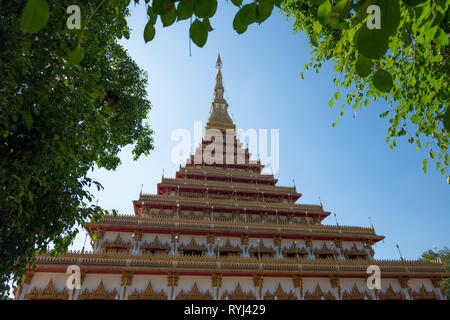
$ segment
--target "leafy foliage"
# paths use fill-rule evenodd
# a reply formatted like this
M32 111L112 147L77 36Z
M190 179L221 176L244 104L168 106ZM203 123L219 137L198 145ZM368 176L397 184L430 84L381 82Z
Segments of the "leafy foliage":
M432 250L429 250L425 252L421 255L421 260L429 261L434 260L441 260L447 272L450 272L450 249L447 247L436 252ZM446 278L442 283L441 285L444 291L444 296L446 300L450 300L450 278Z
M114 170L120 163L118 153L124 145L134 144L133 154L135 158L149 153L153 148L152 129L142 121L149 115L150 103L146 97L147 76L114 40L128 32L125 19L128 14L128 1L81 1L83 30L70 30L66 28L66 10L71 1L3 1L0 7L0 39L2 46L0 53L0 163L0 295L8 292L7 283L11 278L20 279L26 266L33 263L34 253L45 251L50 243L54 245L53 255L66 250L78 232L74 226L83 225L91 220L97 220L109 212L92 203L93 195L88 191L90 187L102 188L100 183L90 179L88 173L96 166ZM41 19L34 17L28 22L29 8L36 10L35 6L44 2L49 8L49 18L43 28ZM96 10L101 3L103 10ZM95 19L89 19L95 12Z
M383 118L390 116L386 141L394 148L398 137L409 135L408 142L417 144L417 152L424 148L429 150L429 155L424 161L423 170L427 170L428 159L434 159L436 167L444 176L449 166L449 158L448 151L450 123L446 124L445 119L450 118L450 112L448 107L449 95L449 84L448 13L449 0L427 0L414 2L394 0L369 0L361 1L347 0L335 1L330 17L330 21L320 24L318 13L321 6L314 1L302 0L284 0L283 11L289 16L293 16L295 30L306 32L313 45L311 62L305 65L305 69L313 68L318 72L325 61L332 61L336 72L342 76L333 80L339 90L347 91L345 103L353 109L361 108L381 98L387 102L387 109L379 115ZM379 5L381 12L381 29L369 29L366 24L369 17L366 12L368 5ZM432 154L433 148L439 150L437 157ZM344 116L344 104L339 115ZM317 1L325 3L330 0Z

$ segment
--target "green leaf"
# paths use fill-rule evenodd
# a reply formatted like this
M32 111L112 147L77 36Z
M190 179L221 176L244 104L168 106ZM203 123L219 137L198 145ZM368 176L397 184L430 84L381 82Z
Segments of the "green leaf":
M234 5L240 7L242 3L242 0L231 0Z
M388 49L388 42L389 38L387 33L382 29L368 29L365 23L360 28L355 35L355 43L358 50L365 57L373 59L377 59L384 55Z
M156 23L157 19L157 15L155 14L154 13L152 7L149 6L147 12L148 18L149 16L149 21L154 25Z
M179 4L178 3L177 12L178 20L184 20L189 18L193 15L194 0L181 0Z
M373 65L373 64L372 60L369 59L361 55L360 55L357 61L356 60L355 68L356 72L360 77L364 77L368 76L371 72Z
M347 2L350 0L340 0L340 2L339 0L333 8L333 11L336 12L341 13L345 8L347 4Z
M279 8L281 8L281 3L282 5L283 0L274 0L274 5L278 7Z
M149 41L153 40L153 39L155 35L155 30L156 32L154 25L153 25L150 20L146 25L144 31L144 39L145 43L149 42Z
M195 0L194 4L194 8L193 10L196 16L200 18L203 18L209 16L211 12L212 12L214 8L213 1L211 0Z
M71 66L79 64L83 59L84 57L84 50L78 45L74 50L69 52L67 62L68 66Z
M392 78L391 74L387 71L380 69L374 75L372 79L372 82L375 87L379 90L385 92L387 92L392 88L393 84Z
M399 25L400 21L400 3L399 5L400 0L378 0L377 4L380 8L381 24L381 30L384 30L387 34L391 35L395 33Z
M201 22L200 20L196 19L192 24L190 27L190 37L195 44L200 47L203 47L206 42L208 34L208 30L206 24Z
M429 154L429 155L433 160L435 157L435 155L432 149L430 149Z
M334 104L334 100L332 99L330 100L329 100L328 104L330 108L332 108Z
M240 18L238 14L236 14L233 21L233 25L234 31L235 29L237 33L240 34L244 33L247 29L248 26L247 25L242 23L239 18Z
M166 13L169 8L170 5L173 5L171 1L169 0L153 0L152 4L153 12L158 15L162 15Z
M319 22L323 25L327 24L331 22L331 18L330 17L332 10L332 5L330 1L329 0L325 0L318 8L317 13L317 18Z
M256 22L257 16L257 4L258 3L254 2L253 3L245 5L240 9L236 15L239 15L239 21L243 24L247 25L247 26L255 22Z
M427 164L428 160L426 157L423 161L423 168L422 168L425 173L427 172Z
M30 130L32 126L33 122L33 118L31 114L24 112L23 111L22 115L24 119L25 126L27 130Z
M440 28L438 28L434 36L434 41L435 39L436 44L443 46L447 46L449 43L449 39L445 31L444 31Z
M402 0L410 6L413 7L418 5L427 1L428 0Z
M338 90L334 95L335 100L339 100L340 96L340 92Z
M314 46L318 47L319 45L318 36L316 34L312 34L310 37L311 42Z
M261 23L267 19L272 13L274 6L274 1L272 0L261 0L258 5L257 12L257 22L260 23Z
M206 16L209 18L213 17L216 12L218 3L217 4L217 0L209 0L212 1L212 7L210 13Z
M22 12L21 19L21 30L24 32L35 33L42 29L47 23L49 16L49 10L48 5L46 0L28 0Z
M172 25L175 21L177 16L177 12L174 5L173 5L171 10L162 15L161 16L161 20L164 28L165 27Z

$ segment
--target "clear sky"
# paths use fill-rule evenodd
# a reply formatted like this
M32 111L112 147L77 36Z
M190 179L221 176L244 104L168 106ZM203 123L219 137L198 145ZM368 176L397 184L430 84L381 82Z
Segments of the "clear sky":
M147 71L149 79L148 96L153 106L148 120L155 132L155 149L150 156L133 162L129 146L121 152L122 165L113 173L97 169L91 176L101 182L106 189L97 194L100 206L117 209L122 214L133 214L132 200L137 199L143 183L143 193L155 193L164 168L165 176L173 177L179 166L171 162L171 150L177 143L171 140L172 131L181 128L188 129L193 135L194 121L207 121L212 98L216 72L215 65L218 51L222 57L225 94L232 117L240 129L280 129L280 169L276 175L280 185L291 186L295 180L298 192L304 195L297 203L317 204L319 194L326 210L336 213L339 225L370 226L367 216L371 216L376 232L387 238L375 246L376 259L398 259L399 255L395 244L399 244L403 256L407 259L417 259L424 250L450 246L450 187L432 166L426 175L421 169L424 151L419 153L403 138L392 151L385 141L388 122L378 116L388 108L383 102L375 103L354 114L349 105L347 113L334 129L332 125L339 113L339 107L329 108L328 102L336 90L332 80L336 76L330 64L325 66L320 73L306 72L304 81L299 75L311 56L307 39L302 33L294 34L291 20L276 12L261 25L254 24L241 36L232 29L232 20L237 9L230 1L219 1L217 14L211 21L214 31L209 33L206 45L201 49L192 44L189 56L189 20L164 28L159 21L155 39L145 45L143 38L143 29L147 20L144 6L131 6L132 16L127 20L132 30L129 40L120 41L139 66ZM80 250L84 240L84 232L77 237L72 249ZM332 214L323 223L336 224Z

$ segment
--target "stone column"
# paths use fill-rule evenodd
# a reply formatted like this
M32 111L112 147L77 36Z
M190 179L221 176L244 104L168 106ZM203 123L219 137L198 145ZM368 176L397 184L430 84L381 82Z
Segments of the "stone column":
M220 289L222 286L222 274L218 273L215 273L211 275L212 287L212 288L216 288L216 300L220 300Z
M403 276L405 277L399 277L398 279L403 292L407 300L412 300L412 291L409 285L408 280L409 282L409 277Z
M443 301L445 298L444 293L442 285L442 277L438 276L436 277L431 277L430 279L433 285L434 290L438 292L437 293L441 298Z
M302 300L303 298L303 277L302 279L301 275L295 275L294 274L293 279L294 288L298 288L299 294L299 300Z
M257 287L259 288L257 297L256 298L257 300L261 300L263 299L262 295L263 283L263 276L258 274L254 274L253 277L254 287L257 288Z
M178 285L179 276L178 273L168 273L168 294L169 300L173 300L175 299L174 294L174 287L177 287Z
M121 300L125 300L126 294L126 287L131 285L134 274L134 272L122 272L121 277L121 286L123 286L123 291L122 295Z
M337 297L340 301L342 299L341 296L341 290L340 279L336 276L334 276L330 275L329 277L331 286L334 290L332 291L337 291Z

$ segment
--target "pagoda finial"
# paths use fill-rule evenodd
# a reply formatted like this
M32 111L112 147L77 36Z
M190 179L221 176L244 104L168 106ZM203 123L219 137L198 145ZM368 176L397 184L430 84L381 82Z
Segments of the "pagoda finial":
M214 98L211 107L210 111L210 115L205 129L215 128L216 129L235 129L235 126L231 118L228 113L228 105L224 97L224 89L222 76L221 69L223 64L219 53L218 55L216 65L217 70L215 87L214 88Z
M223 64L220 57L220 53L219 52L216 64L216 68L220 70Z

